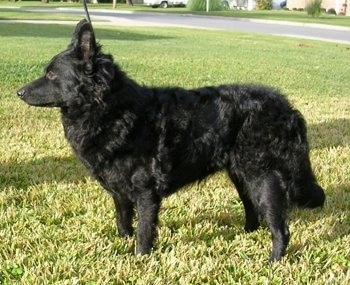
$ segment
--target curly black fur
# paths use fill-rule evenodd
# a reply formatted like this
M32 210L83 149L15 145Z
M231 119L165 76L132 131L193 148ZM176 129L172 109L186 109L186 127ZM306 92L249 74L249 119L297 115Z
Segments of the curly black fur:
M121 236L133 235L132 221L135 207L138 214L137 253L144 254L150 252L154 244L158 214L162 198L174 192L184 185L199 180L216 171L225 169L236 187L245 209L246 218L245 229L252 232L258 228L260 216L265 218L272 235L273 248L270 260L278 260L284 255L289 239L289 233L287 221L287 209L293 204L312 208L323 205L325 198L323 189L317 184L310 164L305 122L300 113L292 107L288 101L276 91L265 87L252 85L227 85L187 90L180 88L152 88L141 86L126 76L114 62L112 56L103 54L96 43L90 24L83 20L77 25L72 41L68 49L54 57L46 68L45 75L19 90L18 95L30 105L60 107L64 132L74 151L91 173L112 196L116 205L118 231Z

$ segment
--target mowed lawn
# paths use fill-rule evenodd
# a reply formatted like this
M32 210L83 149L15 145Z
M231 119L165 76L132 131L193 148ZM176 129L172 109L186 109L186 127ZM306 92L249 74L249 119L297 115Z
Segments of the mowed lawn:
M249 82L260 83L279 88L304 115L307 121L312 164L320 184L326 189L327 199L324 209L308 210L292 210L290 220L291 240L283 261L270 265L267 261L271 247L269 231L264 227L249 235L243 231L244 218L243 207L234 189L223 172L201 182L187 187L164 201L160 216L159 237L155 251L150 256L133 256L135 239L120 239L116 233L113 204L110 198L77 161L64 138L58 110L29 107L17 98L15 90L40 75L49 59L69 45L74 26L65 25L0 24L0 284L261 284L350 284L350 214L350 45L240 33L183 29L96 27L96 35L106 52L111 53L126 72L140 83L149 85L194 87L235 82Z

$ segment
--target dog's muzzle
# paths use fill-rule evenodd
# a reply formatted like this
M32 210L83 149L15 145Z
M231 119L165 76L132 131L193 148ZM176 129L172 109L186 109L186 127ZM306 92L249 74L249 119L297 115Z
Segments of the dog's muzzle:
M20 89L17 91L18 98L19 97L22 99L25 95L26 92L24 88Z

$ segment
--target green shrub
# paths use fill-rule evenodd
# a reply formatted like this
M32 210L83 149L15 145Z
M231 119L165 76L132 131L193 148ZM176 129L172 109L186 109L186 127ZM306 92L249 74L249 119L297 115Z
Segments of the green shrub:
M336 15L337 14L334 8L331 8L327 10L327 13L330 14Z
M271 10L272 8L272 0L257 0L256 3L256 8L259 10Z
M187 5L188 9L191 11L206 11L206 0L190 0ZM209 11L218 11L225 10L225 1L217 0L210 0L209 3Z
M307 14L313 17L319 17L321 13L321 8L322 0L310 0L312 1L308 2L305 8L305 9L307 12Z

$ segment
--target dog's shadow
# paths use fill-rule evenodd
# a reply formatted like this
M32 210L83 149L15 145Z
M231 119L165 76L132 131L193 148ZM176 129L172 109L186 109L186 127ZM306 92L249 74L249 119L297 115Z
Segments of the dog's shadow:
M342 146L346 146L350 145L350 119L336 119L327 122L323 122L318 124L312 124L308 125L308 135L310 142L311 149L317 149L337 147Z
M25 190L32 185L39 185L45 183L52 183L81 181L85 179L88 174L84 167L74 156L62 157L49 156L27 162L12 162L0 164L0 192L8 187L12 187ZM234 240L237 234L244 234L244 214L243 207L237 198L233 198L233 202L232 207L225 209L221 212L203 211L196 216L188 220L188 216L183 218L175 217L161 223L175 233L184 225L187 227L192 227L197 224L203 225L209 221L215 229L215 231L205 229L201 230L199 235L186 236L186 241L198 242L199 239L210 243L217 237L221 236L226 240ZM324 123L308 125L309 135L313 141L311 147L317 149L346 146L350 145L350 120L340 119ZM303 222L307 223L311 227L326 218L332 217L336 217L344 215L344 208L333 206L330 205L344 200L344 194L350 190L350 183L341 185L333 185L332 189L326 189L327 200L323 209L311 210L312 214L308 215L303 214ZM320 240L332 242L348 234L348 225L340 220L335 218L331 229L321 231L314 240L297 240L293 239L293 234L287 254L294 255L302 254L304 248ZM299 217L298 212L292 209L291 216L291 223L298 221ZM232 185L232 189L227 189L227 191L235 191ZM298 211L310 211L310 210L295 210Z
M61 182L68 182L81 181L87 176L87 172L80 162L74 156L64 157L56 157L53 156L49 157L45 157L27 162L23 162L19 161L0 164L0 192L7 187L13 187L24 190L33 185L39 185L44 183Z
M46 24L33 24L25 23L25 29L18 24L13 23L11 24L6 24L6 28L0 29L0 37L11 37L13 36L27 38L27 37L34 38L40 37L55 38L61 38L66 39L70 37L72 33L72 25ZM168 36L156 35L149 33L140 33L133 31L123 31L119 29L115 29L101 28L97 26L94 30L97 30L98 39L110 40L127 41L144 41L166 39L172 38Z

